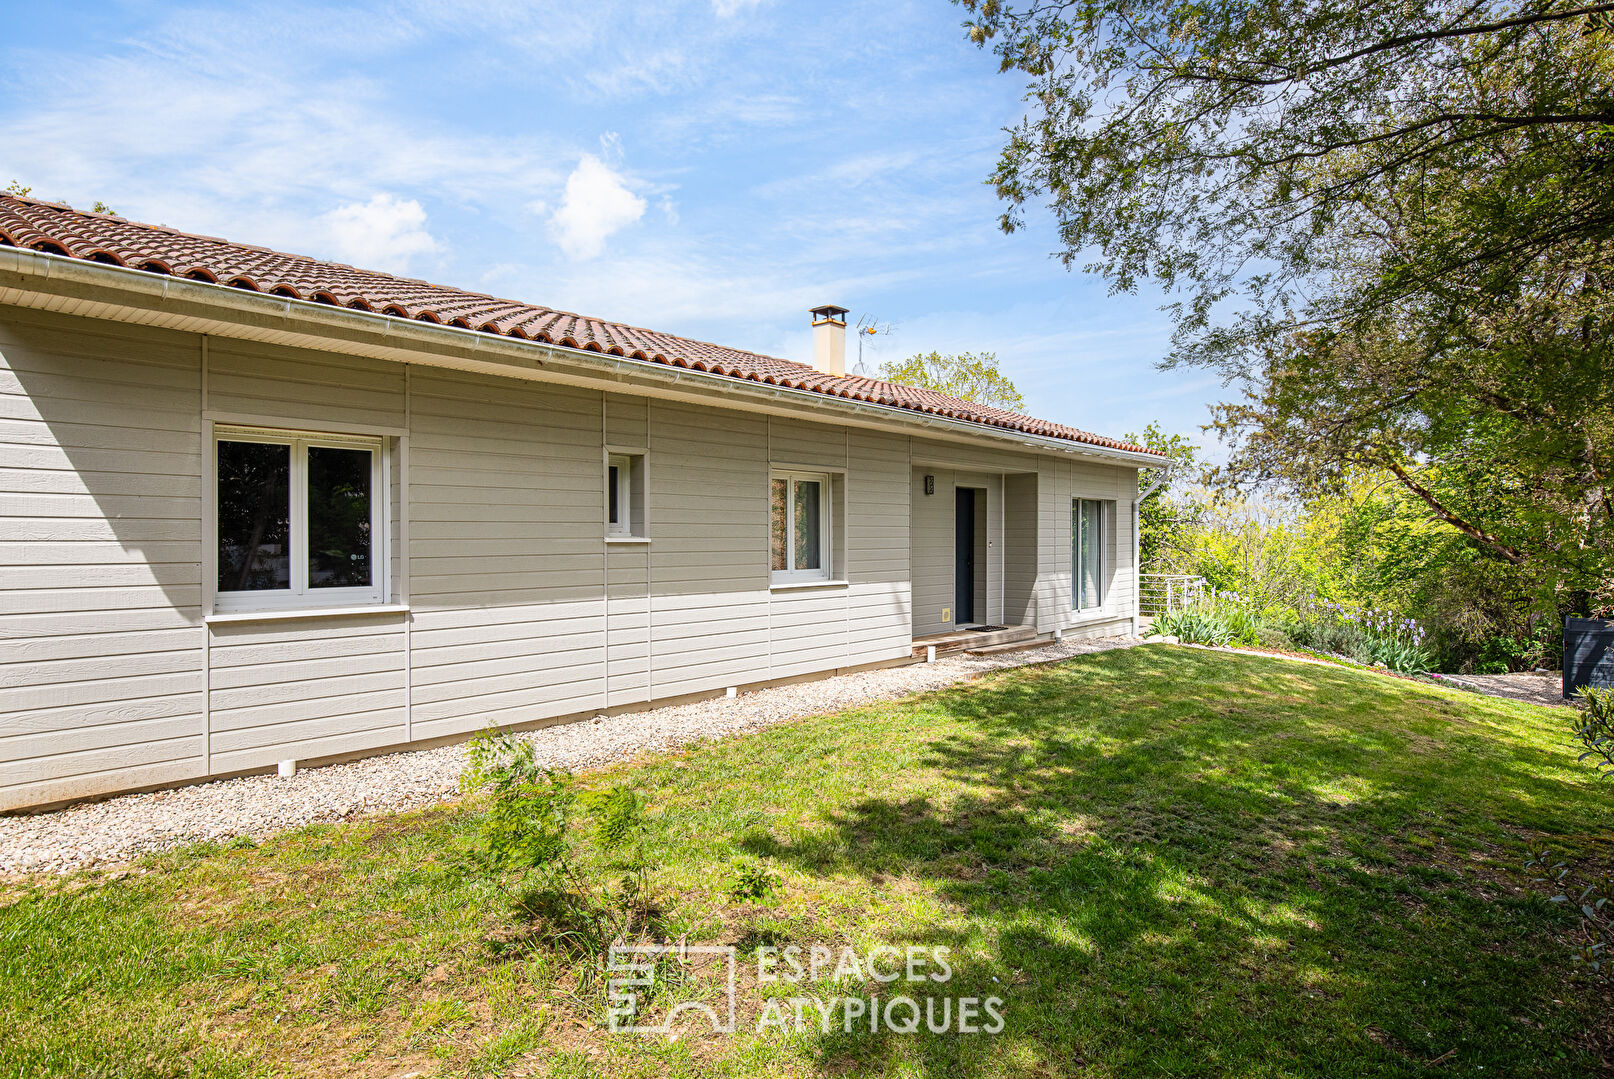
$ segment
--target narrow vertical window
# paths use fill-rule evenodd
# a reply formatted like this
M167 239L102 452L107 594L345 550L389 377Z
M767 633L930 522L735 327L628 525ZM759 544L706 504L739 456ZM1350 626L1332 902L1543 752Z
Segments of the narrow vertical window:
M771 480L771 538L770 543L771 569L776 572L786 571L788 567L788 518L789 514L788 497L789 480L776 477Z
M643 454L609 453L606 458L605 481L606 521L606 537L619 539L644 537L645 522L644 517L644 458Z
M821 483L814 480L793 480L794 496L792 510L794 524L793 543L794 557L791 568L798 571L822 570Z
M1073 592L1074 606L1080 610L1094 609L1102 606L1103 514L1103 505L1099 500L1073 499L1072 526L1073 554Z
M830 542L829 477L822 474L774 474L770 483L770 567L775 583L809 582L830 577Z

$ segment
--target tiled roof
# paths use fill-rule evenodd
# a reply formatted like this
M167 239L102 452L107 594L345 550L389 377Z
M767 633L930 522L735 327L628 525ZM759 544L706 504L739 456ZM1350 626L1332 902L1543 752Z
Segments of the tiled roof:
M832 376L802 364L626 325L242 244L11 195L0 195L0 244L295 298L457 327L819 393L1111 449L1138 451L1138 447L1077 429L921 389L855 375Z

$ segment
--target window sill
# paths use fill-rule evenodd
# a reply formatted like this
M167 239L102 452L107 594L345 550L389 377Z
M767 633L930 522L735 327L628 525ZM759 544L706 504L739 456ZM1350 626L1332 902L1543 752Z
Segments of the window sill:
M224 611L206 615L203 620L205 624L291 620L362 615L407 614L412 609L406 604L367 604L341 607L325 607L287 608L245 611Z
M789 591L809 589L837 589L849 587L849 581L839 579L827 580L799 581L770 583L770 591Z
M650 537L627 535L606 535L603 540L608 544L636 544L647 545L651 543Z

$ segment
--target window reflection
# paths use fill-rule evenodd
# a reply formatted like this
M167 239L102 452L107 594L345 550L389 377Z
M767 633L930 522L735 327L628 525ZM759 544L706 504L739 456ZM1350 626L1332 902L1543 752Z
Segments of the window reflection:
M371 453L367 450L313 446L308 448L308 514L309 588L368 586L371 582Z
M218 442L218 590L223 591L257 591L290 588L290 478L291 446L274 444L222 441Z

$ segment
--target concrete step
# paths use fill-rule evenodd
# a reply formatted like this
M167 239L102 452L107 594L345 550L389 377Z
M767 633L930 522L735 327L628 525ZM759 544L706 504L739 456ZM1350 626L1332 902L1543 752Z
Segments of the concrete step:
M1034 626L1006 626L1000 629L988 630L964 630L917 639L914 644L913 653L917 656L924 656L928 647L935 647L938 656L954 655L964 651L992 647L1035 639L1037 634Z
M968 655L977 656L987 656L1043 648L1053 643L1052 637L1015 641L978 648L969 648L965 650Z
M1000 630L986 631L969 631L965 646L968 650L1024 641L1033 639L1038 635L1034 626L1007 626Z

